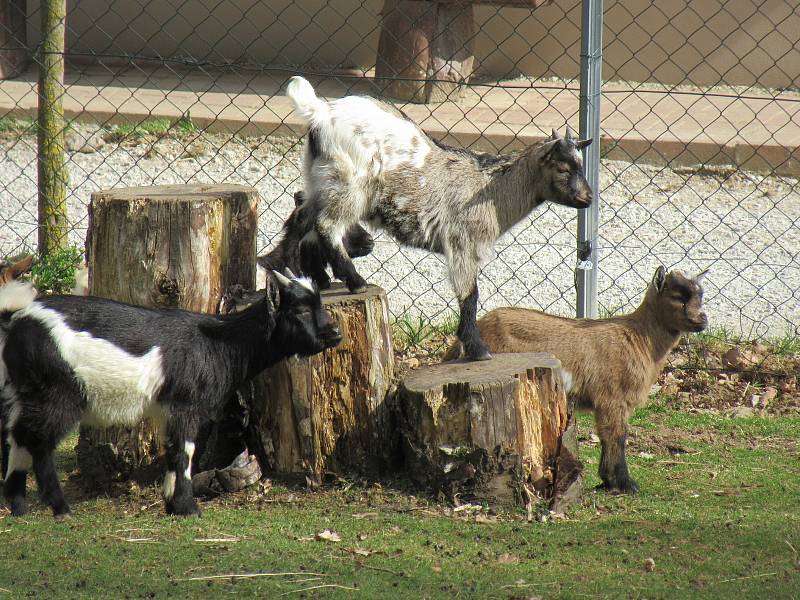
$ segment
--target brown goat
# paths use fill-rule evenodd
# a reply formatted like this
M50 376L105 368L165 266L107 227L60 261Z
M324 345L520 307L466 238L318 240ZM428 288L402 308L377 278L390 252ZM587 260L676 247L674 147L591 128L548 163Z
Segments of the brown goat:
M10 263L4 260L0 260L0 286L4 285L17 278L31 269L33 261L33 256L27 256L14 263Z
M703 292L700 283L703 273L691 279L676 271L668 273L659 266L640 306L631 314L599 320L570 319L521 308L501 308L493 310L478 320L479 332L492 352L550 352L561 360L565 391L578 408L593 409L596 428L603 447L599 470L601 488L629 493L638 492L638 485L630 477L625 457L627 422L634 408L646 402L650 388L655 383L671 350L676 346L682 333L703 331L709 322L702 306ZM458 342L446 353L445 360L457 358L462 352Z

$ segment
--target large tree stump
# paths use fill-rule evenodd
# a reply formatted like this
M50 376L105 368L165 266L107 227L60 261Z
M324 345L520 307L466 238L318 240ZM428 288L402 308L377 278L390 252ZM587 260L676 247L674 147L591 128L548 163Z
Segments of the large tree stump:
M399 387L396 404L407 469L410 475L419 482L452 496L457 493L500 504L527 503L535 490L546 496L551 488L562 435L567 425L567 404L560 373L560 362L550 354L540 353L498 354L490 361L473 362L455 361L420 368L409 375Z
M341 283L334 283L332 288L322 293L323 305L339 323L344 339L336 348L309 358L295 358L280 362L256 378L250 416L250 446L265 469L285 475L305 474L312 485L318 484L326 471L372 473L383 471L392 458L387 438L390 428L384 400L393 378L394 362L387 298L382 288L370 284L364 293L350 295Z
M199 312L216 313L223 293L230 285L238 284L251 289L254 285L258 194L253 188L235 185L189 186L166 186L125 188L94 192L91 198L86 246L90 294L149 307L175 307ZM77 455L78 465L87 482L94 486L102 486L121 478L133 478L142 482L151 482L160 474L158 433L150 422L146 421L134 428L112 427L107 429L81 428Z

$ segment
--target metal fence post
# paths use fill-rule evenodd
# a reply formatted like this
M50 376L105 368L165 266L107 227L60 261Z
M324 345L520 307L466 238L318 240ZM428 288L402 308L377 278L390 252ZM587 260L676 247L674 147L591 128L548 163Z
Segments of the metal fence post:
M39 60L37 150L38 160L38 246L40 255L48 254L66 246L68 239L68 229L66 193L68 175L65 157L65 128L63 112L64 80L64 55L66 0L41 0L41 38Z
M594 200L590 208L579 211L578 216L576 282L576 317L598 317L597 287L598 253L597 242L598 238L600 167L600 104L601 100L603 0L582 0L582 26L579 125L581 139L593 138L594 142L583 150L584 167L587 180L594 193Z

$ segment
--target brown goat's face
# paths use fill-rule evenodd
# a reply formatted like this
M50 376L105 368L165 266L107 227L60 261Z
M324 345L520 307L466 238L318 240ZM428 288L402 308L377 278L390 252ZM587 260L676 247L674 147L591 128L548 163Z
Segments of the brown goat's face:
M550 139L554 142L551 149L542 157L544 172L549 175L549 198L552 202L573 208L582 209L590 206L593 198L593 192L584 175L582 156L580 150L591 144L592 140L576 140L571 129L567 127L566 136L562 139L554 130Z
M703 274L691 279L679 271L674 271L666 273L662 266L654 274L653 283L658 291L659 297L659 313L663 324L672 330L682 332L701 332L708 326L708 318L703 307L703 290L700 282Z
M17 278L31 269L33 261L33 256L28 256L15 263L9 263L5 261L0 261L0 286L4 285Z

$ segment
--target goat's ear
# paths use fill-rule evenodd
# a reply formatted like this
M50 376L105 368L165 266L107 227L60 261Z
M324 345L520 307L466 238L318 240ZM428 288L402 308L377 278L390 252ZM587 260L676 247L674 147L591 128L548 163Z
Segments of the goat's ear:
M590 139L582 140L577 140L575 144L577 149L580 150L588 146L593 142L593 138L588 138Z
M659 266L656 270L653 277L652 282L655 288L659 293L663 290L666 278L666 270L663 266Z
M291 280L282 274L277 271L271 270L280 288L288 288L291 284Z
M551 131L551 136L547 139L552 140L557 140L559 139L559 135L555 128L554 127Z
M546 141L543 145L544 150L540 158L540 162L545 163L551 160L554 152L560 143L560 139L555 140L550 140Z
M298 208L303 204L304 200L304 195L302 191L299 191L295 192L293 197L294 199L295 207Z
M710 269L707 268L701 272L696 275L693 279L694 283L700 284L706 275L709 273Z
M267 277L266 281L265 292L267 302L268 302L273 310L276 310L280 305L280 292L279 285L276 285L272 278Z
M297 279L297 277L289 267L287 265L284 270L284 275L290 279Z

